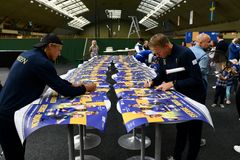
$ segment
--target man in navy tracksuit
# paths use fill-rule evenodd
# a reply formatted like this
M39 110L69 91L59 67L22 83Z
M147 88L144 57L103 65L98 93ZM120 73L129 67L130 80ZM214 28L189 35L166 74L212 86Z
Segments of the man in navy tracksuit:
M151 55L152 51L150 50L144 50L142 51L141 51L135 54L134 57L139 61L142 63L144 63L148 64L148 58L150 53Z
M165 91L173 87L178 91L191 98L199 102L204 104L206 91L205 91L201 73L201 71L197 62L196 58L191 50L185 47L180 46L170 43L169 39L165 35L161 34L155 34L150 40L150 48L160 59L159 63L160 69L157 77L150 82L145 82L145 87L157 86L157 89ZM202 121L190 121L186 122L177 124L177 133L176 142L173 159L178 160L182 160L182 154L188 140L189 146L187 153L187 160L195 160L197 157L199 151L200 145L202 126ZM177 68L180 67L184 67L186 70L179 72L170 74L166 74L166 70L169 69Z
M0 143L5 156L6 160L24 160L24 148L20 140L14 124L14 113L18 110L23 107L40 97L46 85L47 85L60 94L64 96L75 96L83 94L87 91L91 92L96 89L96 85L92 84L82 85L84 84L74 85L67 81L62 79L58 76L53 64L53 63L60 54L63 45L60 39L54 34L50 33L42 38L40 42L34 46L35 49L28 51L24 52L18 56L11 69L5 84L0 93Z

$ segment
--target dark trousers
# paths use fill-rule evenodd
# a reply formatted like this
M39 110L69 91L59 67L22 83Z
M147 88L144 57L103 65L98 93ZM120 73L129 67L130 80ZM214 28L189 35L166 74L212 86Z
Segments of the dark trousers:
M218 104L218 99L220 96L220 104L224 104L224 100L226 92L226 87L220 86L216 86L215 94L214 99L214 103L217 104Z
M240 86L239 84L236 94L236 106L239 116L240 119Z
M25 148L22 144L19 137L15 127L15 125L13 121L9 121L0 118L0 143L6 160L24 160L24 156Z
M186 146L187 142L188 142L189 145L187 153L187 160L196 160L200 147L201 136L202 128L202 121L198 121L194 120L196 121L191 121L177 124L177 130L176 143L174 152L174 156L175 160L181 160L182 158L182 154Z

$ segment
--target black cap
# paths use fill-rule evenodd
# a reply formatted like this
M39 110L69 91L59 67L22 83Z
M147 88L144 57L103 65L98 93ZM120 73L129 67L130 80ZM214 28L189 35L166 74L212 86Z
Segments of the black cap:
M36 44L32 47L39 48L40 48L49 44L49 43L53 43L63 45L62 41L61 41L57 35L53 33L50 33L41 38L39 43Z

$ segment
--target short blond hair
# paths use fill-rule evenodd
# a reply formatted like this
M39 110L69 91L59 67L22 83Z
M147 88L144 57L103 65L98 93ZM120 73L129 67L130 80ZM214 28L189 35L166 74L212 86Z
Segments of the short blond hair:
M163 47L166 45L164 44L169 44L170 42L167 36L161 33L157 33L159 34L156 34L150 38L149 45L149 47L154 47L158 46Z

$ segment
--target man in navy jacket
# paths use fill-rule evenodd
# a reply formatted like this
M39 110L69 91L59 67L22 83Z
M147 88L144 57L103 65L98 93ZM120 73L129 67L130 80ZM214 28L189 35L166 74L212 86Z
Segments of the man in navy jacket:
M200 68L197 62L196 58L191 50L185 47L172 44L166 36L162 34L155 34L150 40L150 49L160 58L159 63L160 67L159 72L157 77L150 82L145 82L144 87L150 87L157 86L156 90L157 89L165 91L173 87L178 91L191 98L201 103L205 103L205 96L206 94L203 82ZM174 153L174 160L182 160L182 154L187 143L189 140L189 145L187 153L187 160L195 160L197 157L200 148L200 144L202 127L202 121L190 121L186 122L177 124L177 132L176 143ZM184 67L185 70L180 72L169 74L166 73L166 70L175 68Z
M18 110L23 107L40 97L46 85L47 85L60 94L64 96L75 96L83 94L87 91L91 92L96 89L96 84L84 84L74 85L67 81L62 79L58 76L53 64L53 63L61 53L63 43L55 34L51 33L43 37L40 42L35 45L35 49L21 53L17 58L10 70L8 77L2 90L0 93L0 143L5 156L6 160L24 160L24 152L25 150L20 140L14 124L14 113Z

